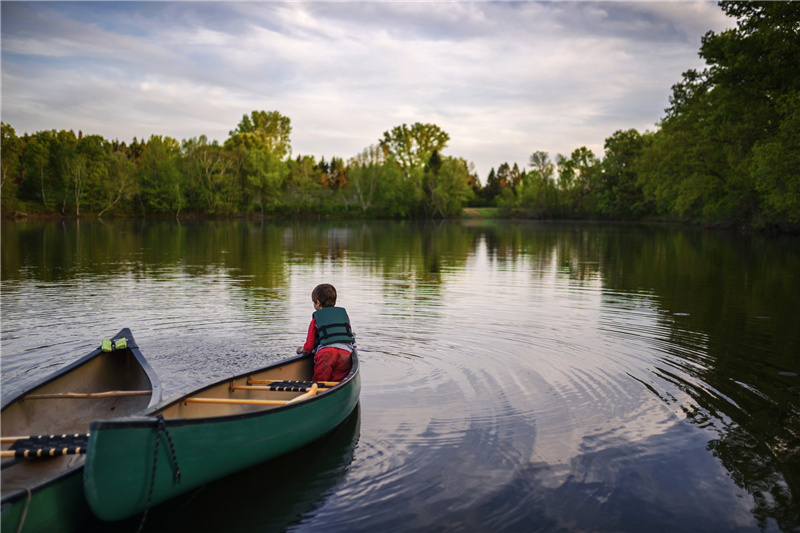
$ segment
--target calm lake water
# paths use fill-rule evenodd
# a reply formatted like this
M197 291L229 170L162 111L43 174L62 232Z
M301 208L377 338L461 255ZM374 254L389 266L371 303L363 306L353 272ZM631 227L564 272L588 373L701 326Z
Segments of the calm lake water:
M706 532L799 531L800 525L800 239L746 236L659 225L614 225L491 221L302 223L225 221L188 223L127 221L123 222L2 222L2 392L4 399L89 351L122 328L128 326L162 382L165 398L288 356L302 343L312 310L310 291L321 281L334 284L355 328L362 361L363 386L359 410L332 434L293 454L232 476L152 509L144 531L290 531L294 532L491 531ZM122 524L94 524L98 531L136 530L138 518Z

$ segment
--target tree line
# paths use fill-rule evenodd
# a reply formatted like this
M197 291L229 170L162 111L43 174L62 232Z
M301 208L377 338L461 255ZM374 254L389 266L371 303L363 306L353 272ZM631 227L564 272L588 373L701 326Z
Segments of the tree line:
M254 111L245 116L222 144L202 136L182 141L158 135L128 144L71 131L43 131L19 137L10 125L2 123L2 197L4 213L57 214L74 216L139 215L168 215L175 216L256 214L266 216L301 216L324 215L384 217L450 217L458 215L472 193L472 175L465 160L440 154L450 136L434 124L403 125L384 133L379 142L347 161L334 156L328 161L307 155L291 156L291 120L276 111Z
M710 30L703 38L699 53L708 66L702 71L688 70L673 88L669 107L655 132L617 131L607 138L600 158L584 146L566 155L534 151L525 165L505 163L490 171L483 185L468 160L442 154L451 137L436 124L403 124L385 132L377 142L347 160L334 156L328 161L307 155L291 155L291 120L276 111L253 111L245 116L222 144L202 136L182 141L158 135L128 144L70 131L45 131L17 136L12 126L2 123L2 213L34 213L78 216L219 215L389 217L451 217L460 215L464 207L497 206L510 216L534 218L577 218L619 220L655 219L792 231L800 230L800 10L796 2L719 2L724 12L738 21L736 27L718 34Z

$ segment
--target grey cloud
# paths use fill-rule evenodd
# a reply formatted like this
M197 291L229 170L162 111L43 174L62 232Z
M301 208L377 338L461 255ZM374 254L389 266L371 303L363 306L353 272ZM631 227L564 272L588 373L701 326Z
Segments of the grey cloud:
M727 23L719 9L711 3L604 2L290 3L220 2L2 3L3 119L22 131L57 128L89 129L104 136L123 139L156 133L183 139L204 134L221 141L245 113L255 109L275 109L292 118L294 152L349 158L377 141L382 132L403 122L436 122L452 136L448 153L474 161L482 177L505 161L523 164L534 149L566 153L584 144L600 153L604 139L618 129L652 127L666 106L669 89L684 70L698 66L697 51L701 34Z

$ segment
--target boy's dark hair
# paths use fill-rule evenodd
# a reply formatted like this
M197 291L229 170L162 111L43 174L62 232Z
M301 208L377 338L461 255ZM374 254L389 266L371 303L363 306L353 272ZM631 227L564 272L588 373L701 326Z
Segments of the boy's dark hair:
M335 287L329 284L321 284L316 286L312 292L312 301L314 302L319 301L322 307L333 307L336 303L337 295Z

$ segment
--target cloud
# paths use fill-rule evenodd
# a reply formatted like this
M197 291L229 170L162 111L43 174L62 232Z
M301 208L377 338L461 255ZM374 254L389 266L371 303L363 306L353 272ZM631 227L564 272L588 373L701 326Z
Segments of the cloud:
M222 142L244 114L256 109L276 110L292 119L294 153L350 158L379 139L383 132L403 123L435 122L452 136L446 153L474 161L481 177L504 162L524 164L535 149L567 154L583 144L601 155L603 140L619 129L652 129L663 113L671 87L686 69L703 66L697 56L701 37L708 29L719 30L732 25L716 5L706 2L572 2L232 3L216 2L2 3L2 118L20 132L70 128L122 140L158 134L182 139L204 135Z

